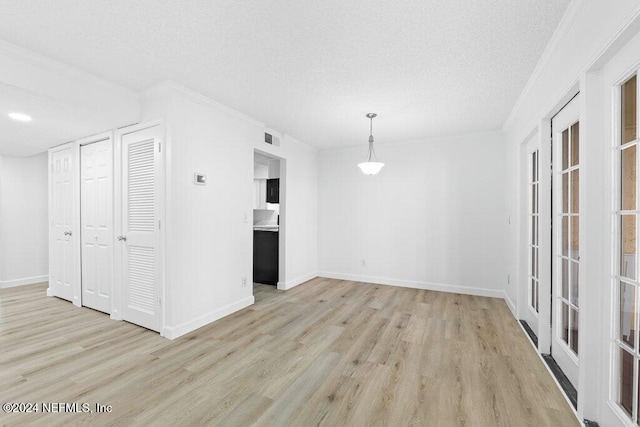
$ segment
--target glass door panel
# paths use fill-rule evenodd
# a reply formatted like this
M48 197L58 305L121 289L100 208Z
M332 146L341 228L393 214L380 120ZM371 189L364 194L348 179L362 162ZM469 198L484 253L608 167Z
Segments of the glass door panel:
M554 159L561 160L554 164L553 181L554 195L552 219L553 239L552 313L552 331L551 354L572 384L577 389L580 330L579 326L580 312L579 296L580 290L580 153L579 94L557 114L552 121Z
M619 269L617 273L613 292L617 300L615 313L617 318L614 336L614 345L618 356L613 359L617 361L615 378L617 386L614 390L616 401L633 422L638 423L639 378L638 320L639 322L638 300L639 296L637 271L638 261L638 216L640 212L637 204L638 182L637 130L638 114L637 77L633 76L620 86L619 124L620 128L618 145L619 177L618 191L619 201L617 206Z
M529 236L529 254L530 252L529 278L528 282L530 286L529 293L529 308L537 314L539 311L539 266L539 257L540 253L539 246L539 150L536 149L529 154L529 190L530 194L529 215L529 224L531 232Z

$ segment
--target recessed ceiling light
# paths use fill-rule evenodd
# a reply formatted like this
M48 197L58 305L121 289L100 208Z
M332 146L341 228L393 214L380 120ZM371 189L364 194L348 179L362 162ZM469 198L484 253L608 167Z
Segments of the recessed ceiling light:
M13 112L8 114L9 117L14 120L19 121L27 122L32 121L32 118L29 116L25 114L21 113L17 113Z

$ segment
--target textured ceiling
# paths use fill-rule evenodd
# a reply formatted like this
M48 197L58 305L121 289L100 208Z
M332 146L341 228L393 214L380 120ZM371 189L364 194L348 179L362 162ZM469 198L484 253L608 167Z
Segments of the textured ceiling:
M377 143L416 139L437 135L466 133L500 128L537 62L570 0L428 0L400 1L358 0L291 1L185 0L121 0L99 1L75 0L2 0L0 7L0 38L136 91L143 90L168 78L266 123L269 128L291 135L320 149L367 143L368 129L367 111L379 113L373 124Z

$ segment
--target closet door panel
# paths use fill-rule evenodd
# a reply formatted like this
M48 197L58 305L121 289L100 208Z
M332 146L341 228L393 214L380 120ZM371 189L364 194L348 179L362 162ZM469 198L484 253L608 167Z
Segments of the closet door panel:
M159 236L158 206L160 143L159 139L160 131L159 125L122 136L121 195L121 213L122 233L119 237L122 257L121 261L123 300L123 319L156 331L160 330L161 320L160 313Z
M112 274L113 228L112 224L113 196L112 140L110 137L100 141L80 146L81 157L80 167L81 173L81 223L82 245L82 297L83 305L110 314L113 277Z
M50 191L51 202L50 207L50 293L54 296L73 302L74 294L73 287L75 267L75 263L73 227L73 186L74 182L73 175L73 147L71 143L51 150Z

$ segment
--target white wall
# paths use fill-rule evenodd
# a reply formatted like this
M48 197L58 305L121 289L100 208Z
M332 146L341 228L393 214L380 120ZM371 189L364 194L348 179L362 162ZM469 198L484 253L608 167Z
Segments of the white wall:
M143 117L154 113L163 108L166 117L168 132L166 144L166 192L165 267L166 293L165 332L170 338L180 335L229 313L253 302L251 283L252 264L251 235L251 210L253 175L252 139L261 136L256 126L221 109L215 108L170 87L161 88L162 104L159 108L150 97L143 106ZM207 175L207 186L194 185L193 176L195 172ZM247 278L247 287L241 287L243 276Z
M281 163L280 188L280 237L285 239L284 249L286 253L285 261L280 263L280 269L285 273L280 275L279 289L289 289L317 276L318 272L318 221L319 217L318 184L319 156L318 151L304 144L292 137L285 135L281 142L280 147L266 147L273 152L277 153L284 159ZM266 148L260 145L261 150ZM282 260L282 248L280 254Z
M164 118L167 124L166 159L166 264L165 269L167 300L164 335L173 338L253 303L252 286L252 245L253 157L254 149L263 139L263 125L214 101L172 83L165 83L149 91L143 101L143 120ZM315 276L317 253L316 205L312 203L317 198L317 156L315 151L285 138L281 147L277 147L277 155L287 161L287 181L293 182L285 192L289 200L287 229L290 236L285 242L287 249L285 277ZM207 186L198 186L193 184L193 172L207 174ZM243 276L247 284L242 286Z
M24 158L0 156L0 287L6 287L39 282L48 280L48 181L47 152Z
M366 156L366 145L356 148L321 152L319 195L320 275L330 277L421 288L502 297L506 278L503 257L506 217L504 213L504 194L505 190L503 140L499 132L435 138L422 141L376 145L376 154L386 165L378 175L365 177L356 166Z

